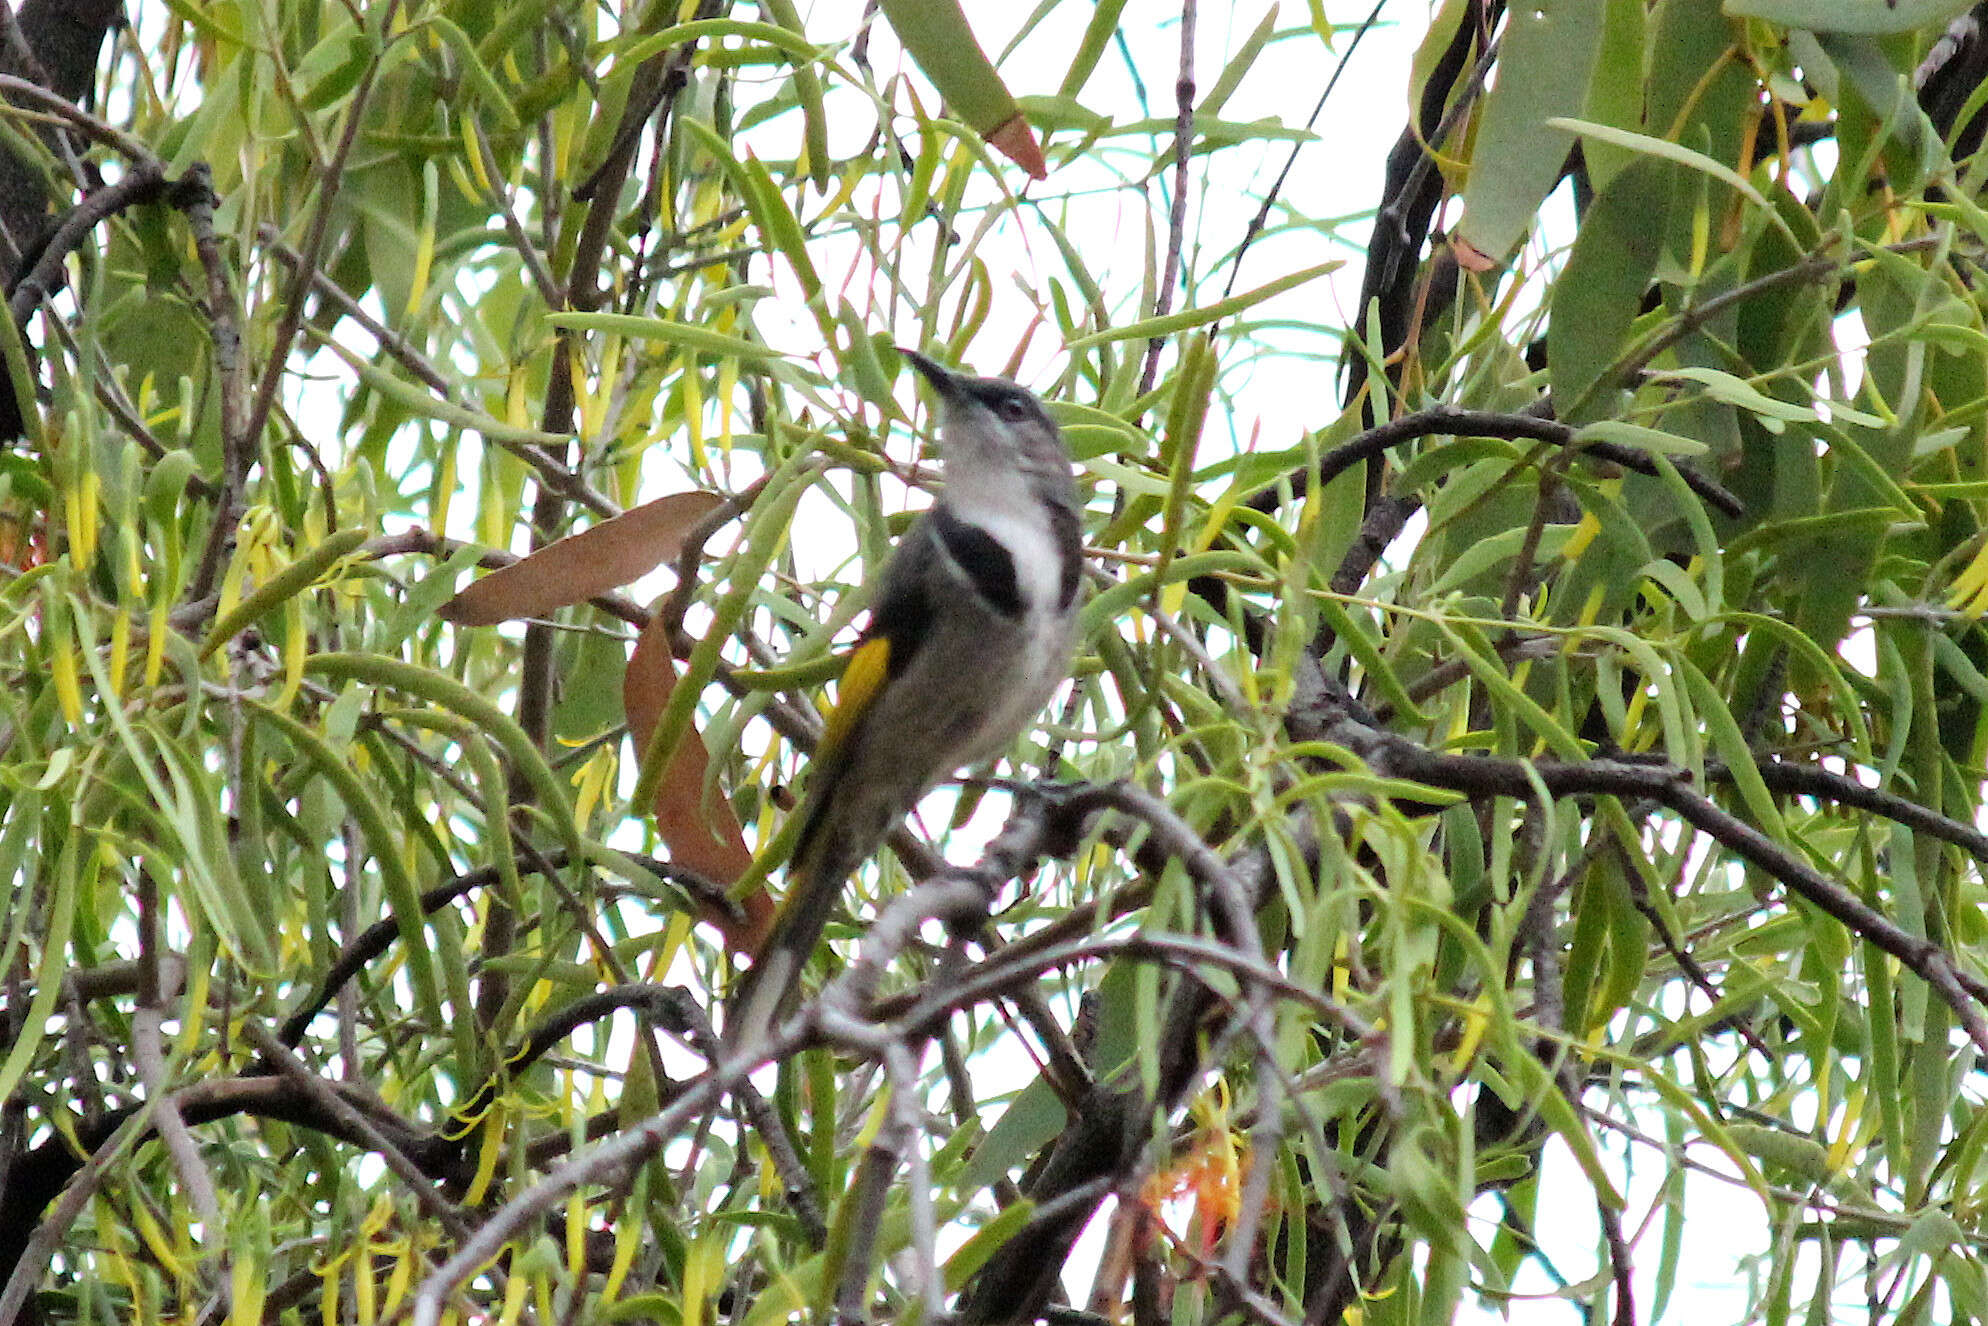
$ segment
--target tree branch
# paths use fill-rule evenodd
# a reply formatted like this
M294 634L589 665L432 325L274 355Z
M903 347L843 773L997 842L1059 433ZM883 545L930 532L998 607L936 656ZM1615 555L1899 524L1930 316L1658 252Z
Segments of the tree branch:
M13 284L9 299L9 312L17 324L24 324L41 301L60 284L67 258L98 223L135 205L156 201L168 191L163 164L149 157L134 164L120 180L90 194L70 208L42 250L31 270Z
M1399 445L1428 436L1477 437L1534 441L1561 447L1650 476L1658 476L1662 471L1648 453L1636 448L1601 441L1577 440L1577 429L1557 420L1533 414L1468 411L1441 405L1379 424L1320 456L1314 479L1312 470L1296 471L1288 481L1292 495L1301 498L1314 480L1322 486L1355 465L1374 458ZM1681 462L1674 467L1695 494L1727 516L1743 516L1745 507L1731 491ZM1281 485L1264 488L1246 501L1252 509L1268 513L1283 503Z
M1531 802L1542 787L1554 798L1596 795L1649 799L1659 803L1814 906L1891 955L1926 982L1948 1003L1975 1044L1988 1054L1988 1022L1984 1022L1980 1005L1988 1003L1988 982L1961 969L1950 954L1931 941L1914 936L1841 885L1824 876L1780 843L1724 810L1690 787L1687 773L1670 765L1597 760L1584 764L1516 761L1492 757L1437 754L1403 738L1345 720L1338 725L1337 736L1376 771L1457 792L1473 799L1502 796Z

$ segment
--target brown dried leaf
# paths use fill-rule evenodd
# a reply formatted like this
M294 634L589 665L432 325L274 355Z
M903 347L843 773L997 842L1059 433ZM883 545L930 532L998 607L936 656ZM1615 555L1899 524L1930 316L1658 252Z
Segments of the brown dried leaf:
M701 490L663 496L546 546L471 584L439 609L443 619L461 626L484 626L511 619L543 615L629 583L680 553L686 537L706 515L726 501L722 495Z
M657 828L672 861L724 887L737 882L752 864L752 855L730 802L720 795L705 796L708 754L700 734L693 727L679 743L663 773L653 807ZM641 634L630 657L623 684L624 709L635 751L644 751L675 686L678 670L658 614ZM712 908L700 916L720 930L732 952L755 952L771 924L774 906L764 889L741 901L745 913L742 922Z
M1047 165L1038 141L1025 117L1019 111L984 137L988 143L1017 164L1033 179L1042 180L1047 179Z
M1475 273L1487 272L1495 269L1500 265L1498 260L1480 251L1458 233L1450 237L1450 249L1459 266L1465 270Z

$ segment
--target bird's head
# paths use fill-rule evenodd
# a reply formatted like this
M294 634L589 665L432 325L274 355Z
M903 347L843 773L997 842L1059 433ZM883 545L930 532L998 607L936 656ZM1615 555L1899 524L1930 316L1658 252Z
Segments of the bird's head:
M932 386L941 401L940 444L949 475L986 468L1017 469L1026 474L1061 477L1067 483L1069 472L1069 454L1058 429L1035 394L1007 379L974 377L951 371L917 351L902 348L900 352Z

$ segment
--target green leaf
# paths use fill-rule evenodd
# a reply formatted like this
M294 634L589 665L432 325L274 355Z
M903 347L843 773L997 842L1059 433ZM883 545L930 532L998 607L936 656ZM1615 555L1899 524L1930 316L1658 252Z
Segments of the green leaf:
M1083 37L1058 89L1058 96L1074 99L1079 95L1112 41L1118 34L1120 17L1127 0L1098 0L1092 9Z
M1640 127L1644 104L1648 16L1644 0L1603 0L1603 30L1581 117L1588 121L1626 128ZM1635 157L1629 152L1595 142L1584 150L1590 185L1598 196L1607 191L1617 176Z
M803 113L810 175L817 188L825 188L830 180L833 162L828 141L828 125L821 79L814 66L819 57L810 47L808 54L788 52L794 58L793 87ZM763 9L778 27L805 43L804 24L795 0L760 0Z
M1122 340L1152 338L1218 321L1276 295L1310 282L1343 266L1343 261L1330 261L1291 273L1244 293L1206 305L1097 332L1071 341L1068 347L1072 352Z
M1601 380L1628 339L1659 259L1674 182L1674 168L1660 161L1640 157L1622 170L1587 210L1564 271L1553 286L1548 338L1548 370L1560 418L1575 425L1590 424L1595 416L1613 413L1612 383Z
M1534 215L1559 178L1574 138L1563 118L1583 110L1603 32L1603 8L1594 0L1532 0L1510 9L1499 49L1497 82L1485 99L1464 192L1464 212L1457 235L1486 259L1500 263L1528 232Z
M418 891L401 855L400 841L383 807L353 769L346 752L335 749L323 736L287 714L265 704L254 703L250 712L276 730L337 792L366 843L380 876L401 940L401 951L423 1013L436 1027L444 1025L439 986L425 932L425 919Z
M766 345L713 331L704 326L665 318L611 313L561 312L546 313L545 322L554 327L654 340L713 357L732 357L752 362L762 362L780 358L779 353ZM534 434L540 439L548 435Z
M1968 9L1973 0L1724 0L1725 11L1735 16L1756 18L1814 32L1832 32L1866 35L1887 35L1941 27Z
M1758 417L1762 426L1778 434L1787 422L1815 422L1819 419L1813 408L1795 405L1770 397L1735 375L1707 367L1688 366L1664 370L1663 378L1695 382L1705 387L1713 398L1746 410Z
M499 745L539 797L541 807L554 815L556 825L568 837L567 846L579 861L586 853L574 830L569 792L518 723L490 700L445 674L400 660L356 652L330 652L311 656L305 663L305 672L337 680L359 681L391 687L419 697L458 714Z
M49 1023L63 989L63 975L70 967L70 941L83 869L94 879L96 854L88 853L88 865L78 862L81 826L72 824L52 867L41 875L46 920L38 937L41 949L24 1009L13 1033L5 1060L0 1062L0 1099L11 1099L49 1030Z
M1764 196L1735 171L1710 157L1676 143L1627 130L1562 116L1552 121L1555 127L1641 154L1680 164L1731 186L1754 204L1771 213L1773 209Z
M511 424L487 414L466 408L395 376L392 372L364 360L335 341L325 342L371 389L415 415L432 419L476 432L491 441L524 443L530 445L564 445L568 436Z
M1709 450L1704 443L1672 433L1609 418L1581 426L1576 432L1574 442L1601 441L1634 447L1647 452L1691 457L1703 455Z
M881 10L909 54L958 117L1040 179L1044 174L1040 153L1009 90L978 43L957 0L882 0ZM1027 137L1027 153L1018 153L999 141L1001 132L1013 124Z
M310 547L296 560L258 587L215 623L202 644L199 655L204 658L282 604L313 586L321 575L366 541L366 531L357 528L338 531Z
M978 43L957 0L884 0L881 11L905 48L958 117L983 135L1017 113L1014 99Z
M1273 4L1247 37L1207 91L1194 113L1197 119L1203 117L1216 118L1229 98L1240 85L1275 32L1279 9Z

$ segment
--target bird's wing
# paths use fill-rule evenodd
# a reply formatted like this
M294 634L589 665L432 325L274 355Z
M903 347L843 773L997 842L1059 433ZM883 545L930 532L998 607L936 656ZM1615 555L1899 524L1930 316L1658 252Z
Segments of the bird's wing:
M1019 617L1023 607L1015 563L1008 547L981 527L958 518L942 503L913 524L885 568L869 625L845 667L835 703L810 766L811 804L794 857L804 861L820 829L828 805L817 789L835 783L853 753L855 740L888 682L902 675L931 637L936 595L969 594L987 610L1002 617Z
M932 605L926 574L935 548L912 548L913 541L935 542L928 518L915 523L886 566L869 624L844 669L822 737L809 763L809 811L794 853L796 862L805 859L819 832L829 801L821 792L839 780L856 747L858 735L888 682L903 673L931 635Z
M938 551L929 519L920 519L908 532L882 574L868 627L845 666L835 702L808 767L802 827L788 868L789 888L770 931L733 998L724 1037L733 1045L761 1037L793 992L802 968L819 940L846 877L873 848L872 805L860 798L834 796L865 744L865 727L877 713L877 700L932 637L930 577Z

